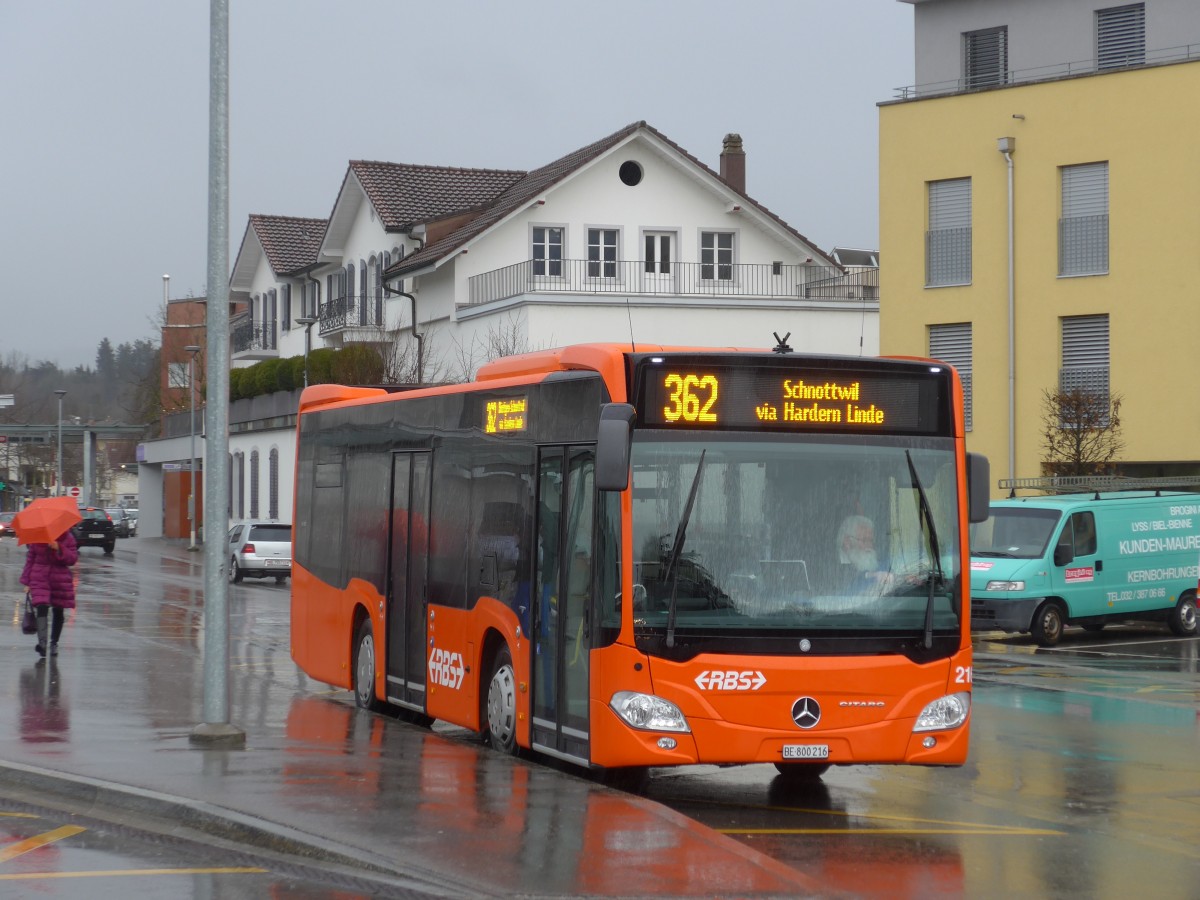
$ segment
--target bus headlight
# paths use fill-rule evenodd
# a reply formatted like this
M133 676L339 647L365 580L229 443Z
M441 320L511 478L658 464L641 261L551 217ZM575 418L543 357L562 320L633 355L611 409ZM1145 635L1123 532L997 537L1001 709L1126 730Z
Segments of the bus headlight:
M1025 581L997 581L988 581L985 588L986 591L1021 591L1025 590Z
M655 731L690 732L690 728L680 709L672 703L656 696L637 692L622 691L614 694L610 702L610 707L630 726L642 730Z
M966 720L970 709L971 697L970 692L957 692L937 699L927 705L919 715L913 728L914 733L952 729L961 726Z

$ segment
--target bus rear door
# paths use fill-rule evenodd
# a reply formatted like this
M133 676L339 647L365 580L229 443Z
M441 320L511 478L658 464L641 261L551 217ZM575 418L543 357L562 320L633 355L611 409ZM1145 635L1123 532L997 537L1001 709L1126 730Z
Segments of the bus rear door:
M431 453L425 452L395 452L392 462L391 535L387 606L387 692L389 701L423 711L426 704L426 658L425 649L428 570Z

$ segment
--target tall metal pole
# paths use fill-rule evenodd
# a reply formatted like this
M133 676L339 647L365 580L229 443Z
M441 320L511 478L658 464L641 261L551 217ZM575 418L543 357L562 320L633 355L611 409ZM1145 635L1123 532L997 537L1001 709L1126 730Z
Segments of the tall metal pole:
M63 471L62 438L62 401L67 391L64 389L54 390L58 400L57 445L56 482L54 496L62 496Z
M188 515L190 526L190 536L189 551L197 551L196 534L196 474L197 464L195 446L195 369L196 354L202 349L196 345L190 345L183 348L190 353L188 386L190 397L190 449L189 454L190 488L188 504Z
M208 258L206 322L207 340L206 365L208 401L205 405L205 506L210 531L226 515L229 508L228 465L229 324L228 213L229 142L228 137L228 0L210 0L210 54ZM205 542L204 657L203 721L190 732L193 742L208 744L245 744L245 732L230 724L228 672L229 630L228 599L223 540Z

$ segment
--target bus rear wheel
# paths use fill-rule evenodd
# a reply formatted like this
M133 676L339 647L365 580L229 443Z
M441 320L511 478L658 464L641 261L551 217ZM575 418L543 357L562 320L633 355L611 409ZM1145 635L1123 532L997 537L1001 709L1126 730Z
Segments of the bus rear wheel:
M1040 606L1035 614L1032 622L1031 631L1035 640L1040 646L1047 647L1056 645L1061 638L1065 625L1063 609L1056 601L1046 601Z
M357 634L354 664L354 689L356 706L371 711L378 711L382 706L376 698L374 689L375 675L375 651L370 618L364 618L360 624Z
M1194 636L1197 632L1197 600L1195 591L1189 590L1183 593L1168 615L1168 623L1171 630L1175 635L1183 637Z
M517 747L516 738L516 682L510 650L504 645L497 653L487 691L486 728L485 737L494 749L505 754L515 755Z

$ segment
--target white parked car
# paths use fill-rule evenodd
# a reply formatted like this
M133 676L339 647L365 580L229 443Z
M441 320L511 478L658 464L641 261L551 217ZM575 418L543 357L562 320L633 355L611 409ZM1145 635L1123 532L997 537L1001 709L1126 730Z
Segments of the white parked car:
M228 533L229 571L229 582L239 584L245 577L262 578L274 577L277 583L282 584L290 576L292 546L291 525L287 523L248 521L234 524Z

